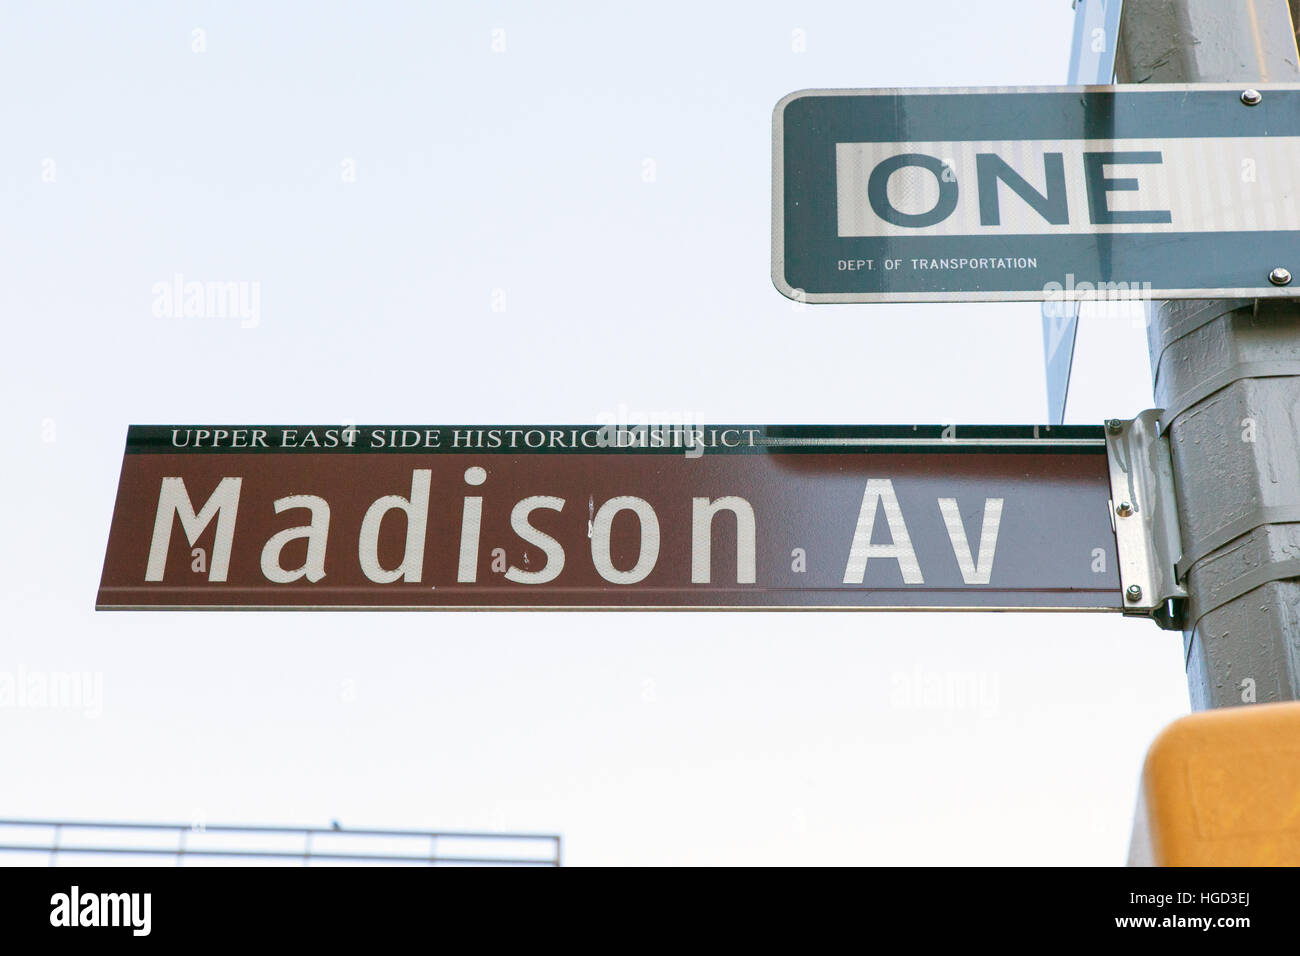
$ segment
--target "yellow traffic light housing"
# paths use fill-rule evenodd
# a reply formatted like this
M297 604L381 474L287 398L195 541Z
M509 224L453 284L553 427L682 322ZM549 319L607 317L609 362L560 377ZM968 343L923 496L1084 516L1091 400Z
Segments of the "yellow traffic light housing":
M1129 861L1130 865L1187 866L1300 866L1300 702L1240 706L1192 714L1169 725L1151 745L1144 766Z

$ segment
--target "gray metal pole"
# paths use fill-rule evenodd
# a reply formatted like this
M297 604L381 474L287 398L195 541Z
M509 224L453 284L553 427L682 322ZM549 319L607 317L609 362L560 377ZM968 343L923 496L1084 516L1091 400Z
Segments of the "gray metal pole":
M1300 698L1300 300L1168 300L1149 304L1148 338L1156 404L1176 414L1163 423L1170 437L1188 600L1185 640L1187 677L1193 710ZM1117 79L1123 83L1241 82L1243 91L1257 83L1300 81L1300 59L1288 0L1124 0L1117 50ZM1284 263L1260 262L1261 277Z

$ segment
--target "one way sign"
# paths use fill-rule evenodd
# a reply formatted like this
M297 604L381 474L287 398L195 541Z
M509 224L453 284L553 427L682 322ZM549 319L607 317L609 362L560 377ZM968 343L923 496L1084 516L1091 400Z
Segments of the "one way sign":
M774 121L773 278L779 290L793 299L812 302L1131 299L1294 296L1300 263L1300 85L1242 89L1239 85L926 90L805 91L789 95L776 106Z

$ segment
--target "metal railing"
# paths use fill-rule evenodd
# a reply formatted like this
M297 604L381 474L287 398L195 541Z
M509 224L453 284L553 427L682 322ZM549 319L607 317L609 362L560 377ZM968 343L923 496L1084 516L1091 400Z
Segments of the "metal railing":
M2 819L0 823L0 865L34 864L43 859L48 865L73 864L83 857L105 866L103 858L117 858L112 865L154 865L169 858L177 866L192 862L206 865L308 865L312 863L368 865L438 865L561 866L561 836L550 834L372 829L244 825L170 824Z

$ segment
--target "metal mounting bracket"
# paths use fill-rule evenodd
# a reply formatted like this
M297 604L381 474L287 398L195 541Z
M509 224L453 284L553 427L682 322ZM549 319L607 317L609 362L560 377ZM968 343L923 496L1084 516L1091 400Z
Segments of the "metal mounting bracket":
M1159 423L1163 409L1142 411L1134 420L1108 419L1105 429L1111 493L1111 519L1116 535L1123 608L1125 615L1149 617L1164 629L1181 629L1187 602L1187 592L1177 578L1176 567L1182 551L1168 437L1160 434Z

